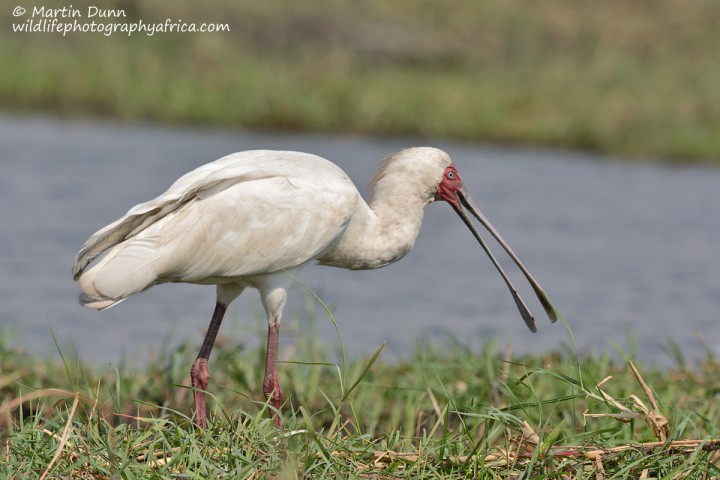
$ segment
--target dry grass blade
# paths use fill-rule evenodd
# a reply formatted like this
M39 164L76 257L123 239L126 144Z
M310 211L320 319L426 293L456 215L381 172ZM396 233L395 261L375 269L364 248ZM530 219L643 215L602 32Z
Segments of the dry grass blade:
M655 410L659 410L659 406L655 400L654 395L652 391L646 383L642 377L632 361L629 361L628 364L636 378L640 384L643 390L648 397L652 405Z
M40 478L40 480L44 480L51 471L55 463L60 456L70 436L72 430L71 425L77 407L79 402L79 394L76 393L74 397L74 401L67 419L60 442L53 457L49 463L46 469Z
M631 360L629 365L634 375L641 386L645 394L648 398L654 410L648 410L636 396L631 396L638 406L642 409L645 414L645 420L651 428L656 436L661 441L666 441L669 436L670 429L668 420L660 411L660 409L652 391L646 383Z
M522 440L523 444L526 444L534 448L539 444L539 438L538 434L534 431L527 421L523 420L521 424Z
M431 389L428 387L426 390L433 407L433 409L437 417L440 424L444 426L445 424L443 413L437 400Z
M0 378L0 388L4 387L11 384L22 377L25 373L26 372L21 371L17 371Z
M638 450L648 454L659 448L681 455L689 455L699 448L708 452L714 452L710 458L710 464L720 461L720 440L681 440L669 442L654 442L623 445L611 448L599 448L595 446L559 446L554 448L549 452L549 456L558 457L591 460L597 479L606 479L606 473L603 462L610 459L615 455L631 450ZM412 464L421 461L427 461L446 464L460 464L470 461L482 460L483 464L506 464L510 461L527 461L531 457L526 452L498 450L498 453L470 457L464 456L448 456L441 459L415 452L400 452L388 450L374 452L374 468L381 468L386 464L397 462ZM347 456L348 452L338 451L333 451L332 456ZM526 437L529 445L535 432L530 429Z
M649 410L637 396L631 394L630 398L634 401L636 405L643 413L643 418L650 427L657 438L662 442L666 441L668 439L670 430L669 426L669 422L663 414L656 410Z
M602 462L602 458L599 456L594 459L594 465L596 473L596 480L604 480L606 476L605 470Z
M653 408L649 409L637 396L633 394L628 397L641 412L641 413L633 411L616 400L606 392L599 388L613 377L608 376L596 385L601 396L588 393L588 396L606 401L618 409L621 413L583 413L584 417L605 417L612 418L619 421L628 422L633 419L643 419L651 429L656 437L663 443L669 438L670 426L666 416L660 412L659 406L655 399L654 394L642 377L633 363L629 361L629 366L645 394L648 398Z
M663 448L667 451L672 451L679 454L690 454L700 448L704 451L713 452L720 452L720 440L680 440L668 442L660 441L656 442L638 443L628 444L610 448L600 448L589 446L583 447L563 446L554 451L553 455L568 457L582 457L592 460L599 458L606 458L615 454L621 453L631 449L638 450L648 453L652 452L655 448Z
M410 463L414 463L424 459L435 461L439 460L431 456L426 457L419 453L415 452L400 452L387 450L383 451L373 451L376 468L385 463L390 463L400 461ZM497 454L489 454L482 457L484 463L505 461L513 456L506 452L502 452ZM476 459L476 457L458 456L449 456L440 460L444 463L455 464L461 464L471 460ZM346 452L333 452L334 455L346 455Z
M538 434L532 428L527 421L523 420L520 424L520 435L510 435L512 449L507 453L514 458L531 457L534 450L539 444L540 439Z
M490 453L483 456L448 456L441 458L436 458L431 455L426 456L416 452L398 452L390 450L378 451L373 451L375 468L379 468L385 463L399 462L414 463L421 461L428 461L451 465L460 465L465 464L469 461L480 460L485 464L492 463L496 465L506 464L519 459L527 459L531 457L534 450L539 444L540 438L527 421L521 421L519 428L519 435L514 435L511 441L513 447L507 451L496 447L496 453ZM333 455L343 455L345 452L333 452Z
M79 393L53 388L46 389L40 389L15 398L6 404L0 407L0 427L2 427L4 423L9 417L10 412L17 408L24 403L35 399L53 396L58 396L64 398L68 398L75 397L77 401L80 397Z
M172 457L172 453L176 453L180 450L179 446L165 450L161 450L155 451L152 455L147 451L143 453L139 454L135 456L135 462L145 462L151 459L165 459L165 461L169 461Z

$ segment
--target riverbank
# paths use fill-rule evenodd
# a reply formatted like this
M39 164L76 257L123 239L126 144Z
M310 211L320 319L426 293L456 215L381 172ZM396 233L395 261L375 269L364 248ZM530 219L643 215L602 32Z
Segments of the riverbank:
M91 367L79 364L67 351L47 360L29 356L0 343L0 440L3 448L0 475L4 478L38 478L45 472L56 478L441 478L445 479L514 477L555 478L560 470L575 478L635 477L662 478L719 476L720 471L717 388L720 383L718 359L710 356L695 366L685 365L679 353L674 367L663 371L654 367L614 361L607 355L577 357L569 348L539 356L516 357L511 350L499 351L490 343L477 352L453 340L435 344L421 343L404 360L383 362L381 348L365 358L347 364L306 337L284 352L279 375L286 402L283 408L284 430L274 428L262 400L263 352L220 338L213 354L209 392L210 430L197 430L191 422L192 395L187 385L188 368L196 353L196 346L185 345L176 350L161 353L141 372L119 366Z
M116 0L107 6L123 12L124 18L81 19L102 22L180 22L228 24L230 31L214 33L92 34L18 33L7 27L0 35L0 63L6 66L0 76L0 101L6 111L33 111L186 124L209 124L244 128L422 136L497 143L542 145L602 152L630 158L720 163L720 66L714 59L720 3L658 1L652 8L622 1L550 4L458 2L450 9L443 3L428 1L398 5L376 0L359 5L332 1L296 5L278 0L261 3L220 3L211 9L188 0L163 4ZM0 0L1 11L10 12L16 4ZM29 12L12 20L20 24L31 19Z

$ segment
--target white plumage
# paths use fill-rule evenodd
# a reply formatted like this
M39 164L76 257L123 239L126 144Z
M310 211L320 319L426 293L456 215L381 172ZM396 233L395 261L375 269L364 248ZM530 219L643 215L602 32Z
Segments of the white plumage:
M208 380L207 361L225 309L247 286L258 289L269 320L268 356L264 390L278 425L281 394L276 372L279 323L293 273L311 261L351 269L379 268L403 257L412 247L420 227L425 206L438 198L449 202L489 253L466 213L466 208L486 225L524 272L553 321L557 314L538 285L468 197L458 173L447 154L438 149L425 147L408 149L388 157L371 183L373 195L368 205L345 173L333 163L314 155L297 152L258 150L232 154L200 167L179 178L164 194L133 207L126 215L92 235L77 255L72 271L82 290L81 304L98 309L108 308L137 293L159 283L180 282L218 285L216 309L201 351L191 370L199 425L206 426L204 395ZM534 330L532 317L500 266L491 258L505 280L528 326Z
M352 183L338 167L317 156L292 152L251 151L230 155L203 166L181 177L161 196L132 208L124 217L94 234L77 255L74 272L83 292L82 303L93 308L106 308L157 283L178 281L194 283L227 283L239 278L298 267L315 257L344 229L357 202L357 193ZM326 205L333 215L318 215L309 205ZM313 171L312 184L304 172Z

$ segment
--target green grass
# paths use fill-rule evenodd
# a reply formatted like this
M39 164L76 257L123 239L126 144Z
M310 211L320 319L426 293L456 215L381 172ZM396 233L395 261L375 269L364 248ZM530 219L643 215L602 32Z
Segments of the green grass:
M52 359L37 359L0 343L0 478L170 478L279 478L361 478L384 479L411 478L720 478L720 401L720 364L710 356L693 368L680 363L671 370L638 367L647 388L643 388L629 366L606 355L579 357L569 348L540 356L515 357L511 351L499 352L491 342L478 351L456 341L419 342L408 357L389 363L373 355L344 364L338 354L318 347L311 337L297 339L281 365L280 381L285 393L284 430L274 428L262 399L263 352L220 338L211 360L210 427L206 432L192 426L192 397L186 378L197 348L186 344L175 350L160 352L143 371L131 371L121 366L89 367L66 355Z
M228 23L231 32L207 34L104 35L85 33L64 37L46 33L13 33L8 16L0 33L0 100L4 109L109 116L134 121L210 124L251 128L444 137L486 142L538 144L599 151L636 158L648 157L719 162L720 153L720 64L715 60L717 22L720 17L720 3L662 0L648 4L621 0L536 2L517 0L493 2L423 0L418 2L360 2L216 1L210 6L187 0L163 3L114 0L106 5L126 10L126 21L163 22L167 18L193 22ZM17 2L0 0L0 11L10 13Z

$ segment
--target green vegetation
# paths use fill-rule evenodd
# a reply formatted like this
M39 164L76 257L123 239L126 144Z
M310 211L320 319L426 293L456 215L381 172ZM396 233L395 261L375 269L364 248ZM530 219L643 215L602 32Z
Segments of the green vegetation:
M536 478L718 478L720 474L720 401L720 364L711 356L694 368L680 364L671 371L642 368L636 376L630 366L603 356L578 358L570 349L542 356L517 358L509 351L500 354L490 343L478 352L451 340L441 344L419 344L408 358L390 364L371 356L348 364L327 362L332 356L306 339L295 341L290 359L281 365L281 382L285 390L284 430L275 429L261 398L263 353L220 339L211 364L210 429L197 430L191 422L192 396L187 386L187 373L196 351L188 345L161 354L142 372L131 372L122 367L89 368L66 356L62 360L38 360L0 344L0 477L6 479L51 478L111 479L156 478L342 479L355 478L387 479Z
M128 120L226 125L246 128L287 129L456 138L474 141L535 144L600 151L638 158L649 157L720 162L720 64L716 60L720 3L696 1L627 2L623 0L534 2L519 0L492 2L423 0L418 2L342 1L295 2L272 0L261 2L220 0L209 4L184 0L171 2L109 1L102 5L125 10L124 22L163 23L168 17L171 21L228 23L230 33L166 33L125 35L14 33L10 22L24 23L30 16L9 17L17 2L0 0L0 9L7 18L0 34L0 101L4 109L110 116Z

